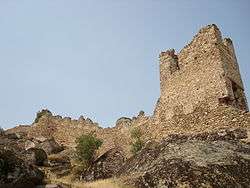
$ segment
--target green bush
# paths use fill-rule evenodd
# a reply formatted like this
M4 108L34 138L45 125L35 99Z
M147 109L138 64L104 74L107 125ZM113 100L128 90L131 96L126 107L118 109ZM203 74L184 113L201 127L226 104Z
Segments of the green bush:
M141 130L139 128L135 128L130 131L131 137L133 139L140 139L142 135Z
M144 142L140 139L135 140L133 143L132 141L131 147L131 151L133 154L134 155L138 153L143 147L144 146Z
M140 129L139 128L135 128L133 129L132 129L130 133L131 133L131 137L133 141L132 140L131 147L131 151L133 154L134 155L138 153L143 147L144 146L144 142L141 138L142 134Z
M92 134L85 134L76 139L76 145L77 143L76 150L76 155L78 160L82 163L86 165L90 165L94 160L96 152L96 150L102 145L103 141L97 138Z

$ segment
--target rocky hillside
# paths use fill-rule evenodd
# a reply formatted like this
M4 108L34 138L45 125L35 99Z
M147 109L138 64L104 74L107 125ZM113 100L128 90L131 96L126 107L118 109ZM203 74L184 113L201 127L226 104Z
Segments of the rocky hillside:
M237 129L235 130L225 130L220 132L210 133L205 133L194 135L172 135L158 143L159 142L149 142L143 150L137 155L127 160L118 173L121 178L127 184L142 188L151 187L211 187L250 187L250 147L249 143L245 143L239 140L247 137L247 132L243 129Z
M43 153L39 153L40 149L24 150L24 144L25 140L19 135L15 134L2 134L0 137L0 187L3 188L25 188L23 187L31 188L43 183L44 176L43 172L39 169L37 165L42 165L46 161L47 157L46 153L42 150L40 151Z
M34 175L34 179L28 180L36 184L40 184L44 182L64 183L64 186L68 187L74 184L74 181L81 182L95 181L103 179L112 178L129 186L136 187L247 187L250 183L250 176L249 172L250 166L250 149L249 144L250 114L227 106L221 106L213 110L209 110L204 107L197 108L193 114L175 116L170 120L158 122L151 117L147 117L141 112L137 117L132 119L123 117L118 120L115 127L111 128L101 128L96 124L89 120L74 120L62 118L54 116L50 113L40 116L36 123L29 126L21 126L8 130L1 136L0 141L2 156L7 156L9 151L13 152L14 159L9 162L7 157L2 157L0 161L5 161L5 163L18 168L10 168L1 175L1 181L2 185L8 185L8 183L13 187L15 181L19 182L17 177L29 177L33 178L30 173ZM104 143L91 167L87 169L82 169L74 178L74 155L75 139L82 134L90 133L94 132ZM132 141L130 131L136 127L140 127L142 138L146 145L139 153L133 156L130 150ZM67 186L63 180L68 178L71 179ZM12 162L17 160L17 164ZM25 175L20 176L20 173Z

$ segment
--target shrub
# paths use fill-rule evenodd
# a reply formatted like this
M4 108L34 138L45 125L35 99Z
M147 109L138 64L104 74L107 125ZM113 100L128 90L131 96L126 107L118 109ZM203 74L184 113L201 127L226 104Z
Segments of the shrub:
M138 153L143 147L144 146L144 142L140 139L135 140L133 143L132 141L131 147L131 151L133 154L134 155Z
M131 137L133 139L140 139L142 135L141 130L139 128L135 128L130 131Z
M92 134L85 134L76 139L77 146L76 147L76 155L78 160L82 163L88 166L89 165L93 162L95 157L96 151L102 144L103 143L102 140L101 140L97 138Z
M133 140L131 144L131 151L133 154L134 155L138 153L143 147L144 146L144 142L141 138L142 134L140 129L139 128L136 128L132 129L130 133L131 133L131 137Z

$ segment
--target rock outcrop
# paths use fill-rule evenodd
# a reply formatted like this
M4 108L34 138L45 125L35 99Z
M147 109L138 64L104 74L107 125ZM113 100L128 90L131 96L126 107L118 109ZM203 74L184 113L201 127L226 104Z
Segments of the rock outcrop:
M12 133L7 133L3 132L0 136L0 188L33 188L37 185L42 185L39 187L47 187L44 185L44 178L45 178L43 169L47 168L49 169L55 166L53 163L48 164L48 159L47 155L48 151L58 151L57 143L55 142L53 138L43 138L39 139L40 141L36 138L29 138L26 134ZM66 159L64 156L64 160ZM47 152L46 154L45 149Z
M50 154L54 154L59 152L63 150L63 146L59 145L55 140L53 137L49 137L51 138L46 138L45 140L41 141L37 144L37 148L38 147L44 150L48 155Z
M127 161L120 170L118 174L122 176L123 181L130 185L141 188L152 187L214 187L248 187L250 184L250 145L240 141L239 138L246 138L246 131L241 129L235 130L225 130L224 132L206 133L195 135L173 135L165 139L159 143L155 142L149 142L141 152Z
M31 164L33 164L39 166L43 166L47 165L47 156L46 152L42 149L38 148L30 148L24 152L25 158L25 160Z
M32 188L36 185L42 184L44 176L42 172L35 166L28 163L21 158L20 158L18 153L16 153L14 148L3 146L1 144L0 149L0 187L3 188Z
M96 159L90 168L83 172L82 177L85 181L91 181L99 179L104 179L114 177L115 175L119 170L123 164L125 160L125 158L124 154L120 148L113 148L102 155Z
M71 158L73 158L74 157L70 155L74 154L74 152L70 150L65 150L61 152L56 154L49 155L48 159L49 165L46 170L47 174L47 178L52 178L56 179L66 175L70 174L72 165L71 164Z

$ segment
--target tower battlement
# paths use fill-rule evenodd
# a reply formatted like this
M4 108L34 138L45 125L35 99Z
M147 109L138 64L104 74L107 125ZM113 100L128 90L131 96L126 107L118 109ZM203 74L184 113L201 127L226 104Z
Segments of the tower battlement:
M170 118L174 115L180 113L189 114L201 103L206 103L210 108L214 108L222 103L229 105L242 110L248 111L248 107L244 91L244 88L240 74L239 68L232 41L230 38L222 38L220 31L216 25L212 24L203 28L196 34L191 42L187 45L176 55L174 48L160 53L159 57L160 67L160 98L155 111L155 116L164 116L164 118Z
M168 50L164 52L164 51L160 53L159 58L173 58L173 59L177 58L177 54L176 56L175 51L174 49L170 49Z

